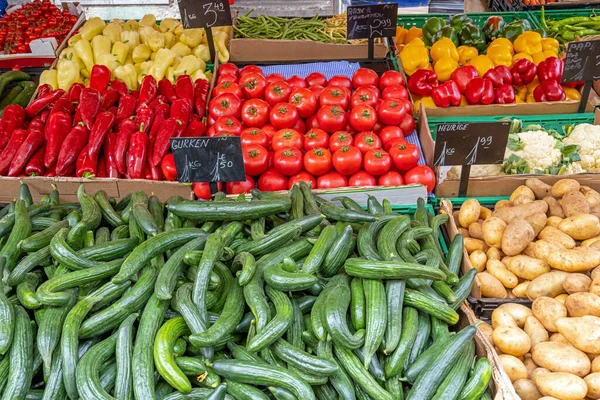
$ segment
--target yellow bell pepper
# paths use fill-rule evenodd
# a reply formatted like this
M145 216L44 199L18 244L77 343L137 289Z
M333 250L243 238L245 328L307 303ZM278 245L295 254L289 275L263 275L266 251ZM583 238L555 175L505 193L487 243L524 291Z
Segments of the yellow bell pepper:
M178 24L173 31L173 34L177 37L179 38L183 33L184 31L183 25L182 24ZM200 29L202 30L202 33L204 33L204 29ZM205 38L202 39L205 41Z
M536 66L547 58L550 57L558 57L556 53L550 50L544 50L544 51L532 54L533 61Z
M480 77L484 75L487 71L495 67L495 65L494 64L490 58L484 55L478 55L473 59L466 65L471 65L475 67Z
M177 56L182 57L192 54L192 50L186 45L180 42L178 42L170 48L173 53Z
M152 31L154 32L147 36L147 44L152 50L153 51L157 51L160 49L165 47L165 43L164 36L161 32L156 31Z
M437 75L440 82L444 82L450 80L451 75L458 67L458 62L449 56L445 56L437 60L434 64L434 71Z
M140 70L140 75L148 75L150 71L154 64L155 63L151 61L148 61L141 63L139 68Z
M533 81L526 85L528 94L533 94L534 91L537 86L539 86L540 83L538 77L536 76Z
M182 75L190 75L201 68L201 61L191 54L187 56L183 57L179 63L174 70L174 74L176 77Z
M139 25L142 26L154 26L156 23L156 17L152 14L147 14L142 17L143 18L139 21Z
M465 46L459 46L457 49L459 56L459 63L463 65L468 63L469 62L474 58L479 55L478 51L475 47Z
M198 45L193 51L193 54L199 59L205 62L209 62L210 60L210 51L208 46L206 45L200 44L202 45Z
M528 94L526 98L526 103L536 103L536 102L535 98L533 94Z
M138 45L141 43L139 33L135 31L125 30L121 33L121 43L125 44L129 47L131 51Z
M135 20L129 20L123 24L123 30L132 31L134 31L138 29L139 25L139 23Z
M520 97L515 97L515 104L524 104L525 102L525 100Z
M408 32L407 28L406 30L403 26L397 26L396 29L395 42L397 45L400 44L404 44Z
M57 70L55 69L48 69L50 70L45 70L41 73L39 82L39 86L46 84L50 85L54 91L58 88L57 75Z
M172 18L166 18L161 21L159 28L163 33L169 32L173 32L177 26L181 25L180 22Z
M582 95L577 89L570 87L566 86L562 86L566 96L566 100L577 100L577 101L581 100L582 96Z
M513 57L509 49L503 46L499 45L495 45L487 48L486 53L487 57L493 62L495 66L503 65L509 67L512 65L512 61Z
M171 32L167 32L163 34L165 42L165 47L167 48L171 48L177 43L179 43L177 37Z
M426 97L419 98L418 100L415 100L415 105L414 110L420 110L421 104L423 104L425 108L437 108L434 101L433 101L432 97L428 96L424 96Z
M415 45L417 44L411 45L410 43L404 47L400 54L400 58L404 72L408 75L412 75L416 70L420 69L424 69L430 66L429 59L429 55L427 49L423 46ZM420 39L415 39L415 41L420 41Z
M211 71L205 71L205 75L208 82L211 82L213 79L213 72Z
M99 17L93 17L85 22L85 23L79 32L84 39L91 41L93 37L102 33L106 25L106 23Z
M76 62L65 59L61 59L57 64L57 84L59 89L67 90L75 83L81 82L81 78L79 66Z
M510 54L514 54L514 49L513 44L509 39L503 38L499 38L495 39L490 43L488 47L495 46L499 46L506 47L512 53Z
M134 63L132 56L132 55L130 52L124 64L128 64L133 65Z
M459 60L459 54L454 44L451 39L444 37L434 43L431 48L430 55L434 62L446 57L449 57L458 62Z
M68 46L73 47L75 43L81 39L82 37L80 33L78 33L69 38L68 42Z
M195 47L201 43L203 38L205 35L204 30L199 28L192 29L185 29L181 35L179 39L182 43L186 44L187 46L191 48Z
M546 50L550 51L553 51L554 53L558 53L559 49L559 41L553 38L542 38L542 48L545 52Z
M425 47L425 45L422 39L420 38L416 38L406 43L406 47L413 46Z
M467 106L469 105L468 101L464 95L463 96L462 94L460 103L459 105L460 107Z
M218 58L220 63L228 63L230 56L227 44L227 42L229 39L229 35L223 31L215 33L213 37L214 39L215 51L218 52Z
M527 87L525 86L518 86L516 92L516 97L519 98L524 101L526 100L526 97L528 93Z
M414 26L408 30L405 40L405 44L410 42L415 39L418 38L422 39L424 37L423 34L422 29Z
M74 47L75 51L77 55L84 63L87 70L91 71L94 65L94 58L91 47L90 42L86 39L83 38L77 42Z
M517 37L514 42L514 48L517 53L524 53L532 55L542 51L542 39L541 35L537 32L533 31L526 31Z
M174 61L175 55L171 50L163 48L157 51L154 63L150 72L155 78L158 81L164 77L168 69Z
M96 60L96 64L105 66L111 70L111 72L115 70L120 64L114 54L108 53L109 54L104 54L102 55Z
M133 51L132 53L132 57L135 63L141 63L149 59L152 52L150 48L147 45L141 44L137 46L136 46Z
M518 53L513 56L513 63L517 60L523 58L527 59L532 62L533 62L533 58L531 55L524 53Z
M106 36L98 35L93 38L91 43L93 56L94 56L94 60L98 60L99 57L103 54L107 54L111 52L111 40Z
M125 64L125 60L126 60L129 54L130 50L130 46L121 42L114 43L111 53L116 57L116 58L121 65Z
M66 47L61 53L59 58L62 59L67 59L73 61L75 61L78 65L80 69L82 69L86 68L85 64L83 62L77 55L74 48L72 47Z
M120 41L121 34L122 32L122 28L120 24L113 22L109 22L111 23L107 24L103 31L103 35L109 38L111 42L111 43L115 43L116 41Z
M208 81L208 79L206 75L205 75L203 71L199 70L196 70L192 76L192 80L195 81L198 79L203 79Z
M124 81L127 86L129 90L136 90L138 87L137 72L134 65L124 65L117 67L114 71L115 77Z

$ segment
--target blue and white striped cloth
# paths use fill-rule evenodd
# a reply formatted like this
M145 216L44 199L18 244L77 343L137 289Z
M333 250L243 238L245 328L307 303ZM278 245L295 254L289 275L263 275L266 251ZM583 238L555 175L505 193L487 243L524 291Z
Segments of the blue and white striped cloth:
M322 62L298 64L276 65L260 66L265 76L271 74L275 73L283 75L286 79L292 76L297 75L303 78L313 72L322 72L328 80L334 76L341 75L351 78L355 71L359 69L360 67L359 63L355 62L341 61L334 61L332 62Z

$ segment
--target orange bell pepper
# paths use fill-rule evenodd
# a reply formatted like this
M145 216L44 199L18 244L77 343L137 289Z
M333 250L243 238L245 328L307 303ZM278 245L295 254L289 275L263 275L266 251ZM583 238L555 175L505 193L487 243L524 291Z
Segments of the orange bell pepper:
M424 36L421 28L416 28L418 27L412 26L408 31L406 35L405 42L405 43L409 43L414 39L418 38L422 39Z
M408 31L408 30L403 27L399 26L396 27L396 32L395 39L396 45L404 44Z

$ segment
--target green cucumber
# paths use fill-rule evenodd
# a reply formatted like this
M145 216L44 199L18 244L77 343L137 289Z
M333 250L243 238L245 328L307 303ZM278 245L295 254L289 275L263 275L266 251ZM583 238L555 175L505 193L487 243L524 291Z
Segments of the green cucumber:
M290 260L293 265L293 273L285 269L285 261L281 264L271 265L264 270L264 280L267 285L277 290L284 291L300 291L309 289L318 281L317 277L308 273L300 272L297 271L293 260Z
M67 398L66 392L64 386L62 376L62 358L59 350L57 350L53 356L50 374L46 380L46 383L42 400L62 400ZM0 367L1 369L1 362Z
M409 365L413 364L418 356L419 356L426 346L430 336L431 332L431 320L428 314L422 311L419 311L418 326L417 335L413 344L408 360L406 362L405 371Z
M487 358L483 357L478 359L466 383L463 387L458 398L460 400L474 400L482 397L487 388L492 375L492 367L490 362Z
M409 307L404 307L403 312L403 326L400 340L398 345L392 354L385 359L384 368L386 380L397 375L402 374L406 361L410 354L414 342L417 336L418 326L418 321L419 313L415 308Z
M351 282L351 299L350 310L352 323L355 330L365 329L366 324L365 319L366 312L365 307L365 294L363 286L362 278L353 278Z
M457 324L459 318L458 314L446 304L442 303L427 295L412 289L405 289L404 301L406 305L417 308L451 325Z
M50 265L51 259L50 250L49 245L43 248L22 258L10 273L8 277L7 284L10 286L17 286L25 277L30 271L39 266L46 265Z
M366 324L364 354L364 367L368 368L372 357L381 343L386 331L387 319L387 305L385 287L381 280L365 279L363 285L365 293Z
M322 204L320 208L322 213L330 220L337 221L353 223L356 222L373 222L378 219L376 216L369 214L363 210L361 211L349 210L338 207L331 204Z
M181 217L202 221L243 221L249 219L254 219L288 211L292 205L289 199L279 199L277 200L258 200L246 203L223 201L209 201L205 202L191 201L185 201L175 204L168 204L167 209L172 213Z
M387 303L387 313L388 319L385 334L385 343L383 351L385 355L391 354L397 347L400 341L402 330L403 301L404 301L405 282L401 280L388 280L385 284Z
M354 200L351 198L347 196L338 196L331 199L333 201L339 201L343 205L345 209L352 210L360 212L364 212L363 208Z
M115 351L117 333L102 341L92 346L83 356L79 361L77 366L76 377L77 388L82 400L109 400L113 398L101 386L100 376L102 365L112 357Z
M94 199L98 205L101 211L104 220L114 227L125 225L125 223L117 212L113 209L112 205L109 200L109 197L105 191L101 190L94 193Z
M298 185L294 184L290 190L289 195L291 200L290 219L295 220L303 216L304 214L304 209L303 196L300 190Z
M190 381L176 364L173 354L173 347L177 339L182 336L190 334L190 330L182 317L178 317L169 320L163 324L156 335L153 352L154 352L154 361L157 370L161 377L177 390L183 393L189 393L192 389Z
M154 220L157 226L159 231L164 231L164 205L157 196L151 195L148 199L148 209Z
M287 341L293 346L301 350L304 350L304 343L302 340L302 333L304 330L304 317L302 311L300 307L297 299L293 298L291 299L293 310L293 319L290 327L287 332Z
M396 246L399 238L410 226L410 219L406 216L396 216L383 226L379 233L377 241L377 248L379 256L382 260L389 261L400 261L400 256L398 253Z
M364 330L360 330L353 334L348 327L346 316L351 299L349 280L348 276L343 276L333 291L328 294L324 304L324 313L323 322L327 331L336 345L336 346L351 349L356 349L364 344L365 336Z
M19 243L30 236L32 230L31 223L31 219L28 213L24 200L17 200L16 203L14 217L15 215L14 224L10 234L6 242L0 251L0 257L4 257L6 261L5 268L11 270L14 268L22 252L19 248Z
M364 260L356 258L351 258L345 261L345 270L348 275L369 279L399 279L418 278L440 280L445 279L445 274L437 268L429 267L424 265L397 261L378 261Z
M221 236L217 232L209 235L205 245L202 257L195 278L192 298L200 316L206 325L208 320L206 298L208 290L208 281L215 264L219 258L221 254L223 246Z
M116 240L129 238L129 226L127 225L122 225L113 229L111 233L111 241L115 241Z
M310 318L312 331L317 338L323 341L327 339L327 333L324 322L325 316L325 305L327 301L328 294L335 290L339 284L342 284L346 277L340 274L333 277L327 284L316 300L311 310Z
M344 229L342 233L337 237L329 248L322 264L319 269L319 274L325 277L330 277L336 274L349 256L353 252L355 243L352 238L353 232L352 227L348 225Z
M320 269L330 249L335 242L338 235L336 227L332 225L329 225L322 230L310 253L306 258L302 266L302 272L313 273Z
M376 197L369 195L368 194L367 207L369 213L374 214L383 214L384 212L383 206L381 204Z
M263 255L271 252L286 244L300 235L302 228L296 224L290 224L282 228L280 227L276 228L276 232L270 232L263 238L258 241L250 241L242 244L236 248L236 252L247 252L255 256Z
M329 376L336 372L337 366L335 363L327 359L312 355L304 351L293 346L288 342L283 339L278 339L271 347L275 356L299 370L312 375L323 376Z
M251 222L251 238L255 241L263 239L265 236L265 221L266 223L265 217L260 217L262 218L253 219Z
M37 251L49 245L51 240L53 236L59 232L63 228L67 228L69 225L68 221L62 220L63 221L56 222L51 226L38 233L34 234L23 240L18 244L19 249L23 252L30 253Z
M79 187L77 194L78 200L81 206L81 210L82 214L81 222L85 225L87 230L94 230L100 225L102 217L101 209L95 200L90 196L86 194L83 183Z
M248 342L247 347L249 351L256 352L272 344L284 334L292 323L293 317L293 308L290 300L285 294L268 286L266 288L267 294L275 306L276 313L272 320L270 321Z
M155 236L158 232L158 227L153 217L148 208L148 199L145 192L139 190L134 192L131 199L132 205L132 215L141 229L149 236Z
M459 282L453 289L456 298L455 302L450 305L452 309L457 310L460 306L467 298L471 292L473 284L477 271L475 268L473 268L470 270L460 278Z
M102 266L103 263L90 260L80 256L71 248L65 239L65 237L68 231L68 228L63 228L53 237L50 243L50 252L53 258L61 264L71 270L81 270L95 268Z
M239 383L234 381L229 380L226 381L227 387L227 393L233 397L238 400L269 400L268 396L256 387L246 384Z
M0 279L0 354L4 355L8 352L12 344L15 326L15 309L7 297L4 291L4 286ZM6 264L6 261L4 257L0 257L0 272L4 274L4 268Z
M197 309L192 300L193 283L186 283L177 290L175 298L176 308L181 314L193 334L204 332L206 329L208 324L201 318ZM204 357L208 359L212 358L214 354L212 347L205 347L201 349Z
M372 398L380 400L394 400L390 393L380 386L378 382L374 379L358 358L351 350L335 345L334 348L334 352L341 365L355 382L359 385L361 389L367 393Z
M10 365L7 384L2 394L2 399L19 400L24 400L26 397L31 385L33 374L33 343L34 337L33 326L26 311L21 306L15 306L15 322L13 342L10 351Z
M97 245L110 242L110 230L106 227L100 227L96 230L95 235L95 241L94 239L95 245Z
M33 199L31 193L31 192L28 186L25 182L21 181L20 184L19 199L23 201L24 201L26 207L30 207L33 203Z
M124 320L119 327L115 348L116 360L116 377L114 393L114 398L119 399L128 400L132 399L133 392L131 374L131 364L133 344L133 326L139 315L134 312Z
M33 310L41 307L42 305L37 296L35 291L40 282L40 275L36 273L28 273L23 281L17 285L17 296L20 302L25 308Z
M238 277L238 281L241 286L245 286L252 278L256 270L256 262L254 257L252 254L245 252L239 252L235 257L232 262L232 271L236 272Z
M113 240L108 242L98 243L92 246L81 249L76 252L76 256L93 261L111 261L129 254L139 244L139 240L136 236L132 238L128 238Z
M438 389L433 399L436 400L456 400L460 394L467 380L470 368L473 362L473 359L475 355L475 344L472 340L464 349L457 362L444 379Z
M457 275L459 274L463 256L464 252L463 242L463 238L462 234L458 233L454 238L449 248L446 260L446 264L451 272Z
M360 256L370 260L382 260L378 252L377 247L376 239L379 232L388 222L396 217L396 215L382 215L378 221L366 224L359 230L357 240L357 249Z

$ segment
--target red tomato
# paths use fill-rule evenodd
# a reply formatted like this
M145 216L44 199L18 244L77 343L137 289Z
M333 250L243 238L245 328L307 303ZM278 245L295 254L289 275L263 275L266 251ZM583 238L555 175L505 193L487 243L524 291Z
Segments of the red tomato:
M356 89L362 86L370 85L379 86L379 77L376 72L368 68L360 68L352 75L352 86Z
M224 93L230 93L235 95L240 98L242 98L242 90L238 84L230 81L224 81L216 85L212 92L212 98L216 97Z
M228 133L236 136L240 135L243 129L242 125L235 117L229 117L223 116L218 118L213 126L215 134Z
M409 114L405 115L401 122L399 126L402 131L406 137L407 136L410 135L415 129L415 121L412 115L413 114Z
M304 156L304 166L305 170L313 175L319 176L324 174L331 170L332 164L332 156L330 151L324 148L314 148L314 149L307 151Z
M336 75L331 78L328 82L328 86L333 86L344 87L350 90L352 89L352 82L348 77L339 75Z
M289 98L292 91L290 87L286 82L280 81L275 81L277 82L270 83L267 87L264 94L266 102L272 106L278 103L287 102Z
M334 153L338 150L344 146L351 146L353 143L353 136L349 132L345 131L337 131L330 136L329 143L329 148L332 153Z
M323 87L327 85L327 81L326 76L319 72L313 72L306 76L305 80L308 86L308 87L317 86L323 86Z
M307 129L311 129L320 128L317 118L317 114L315 114L306 119L306 124Z
M240 119L241 111L241 101L239 97L233 94L229 93L224 93L214 98L210 101L209 110L209 116L215 120L222 116L232 116Z
M304 171L303 171L299 173L290 177L288 183L288 189L291 189L294 184L303 181L310 187L312 188L316 188L318 186L314 177L308 173Z
M245 102L242 106L241 111L241 119L245 126L250 127L261 127L267 123L269 119L269 105L264 100L258 99L250 99Z
M194 182L192 185L192 189L196 197L200 199L206 200L210 200L212 196L210 189L210 184L207 182ZM217 181L217 190L220 191L222 190L222 183Z
M354 141L353 145L358 148L361 152L363 154L370 150L382 149L382 143L378 136L372 131L363 131L354 137Z
M161 169L164 176L167 180L171 181L175 181L177 178L174 157L172 153L168 153L161 162Z
M394 99L403 100L408 99L408 91L405 86L401 85L391 85L382 90L381 99Z
M255 189L255 184L254 180L250 175L246 175L246 180L242 182L225 182L225 189L228 194L232 194L249 193L254 187Z
M377 186L377 181L375 177L369 173L365 171L359 171L351 176L349 179L349 185L352 186L364 187L371 186Z
M383 124L388 125L399 125L406 114L406 110L404 105L404 101L395 99L392 100L388 99L387 100L383 100L381 104L378 109L378 115L379 119Z
M333 155L332 159L335 170L344 175L351 175L361 169L362 163L362 155L360 151L357 147L351 146L344 146L336 151Z
M261 98L264 96L266 87L267 87L267 82L262 73L248 73L241 77L238 84L240 85L245 98L253 99L254 98Z
M419 183L427 187L428 192L433 192L436 183L436 179L434 171L430 168L428 166L418 165L405 173L404 178L406 183Z
M298 132L292 129L281 129L273 136L271 145L274 151L284 148L294 147L301 150L303 147L303 139L302 135Z
M367 105L359 105L351 109L349 120L350 124L356 131L368 131L372 130L375 125L377 121L377 115L374 109Z
M214 127L212 126L211 126L207 129L206 136L210 137L214 137L215 135Z
M247 146L242 149L243 155L245 171L248 175L255 176L260 175L268 169L268 153L266 149L262 146L259 145Z
M377 103L378 97L374 92L372 88L366 87L359 88L352 94L350 102L351 107L353 108L359 105L367 105L372 107L376 107Z
M398 145L405 145L409 143L403 138L397 137L398 138L394 138L387 142L384 146L385 151L389 152L392 147L394 147Z
M298 113L296 107L288 103L281 102L275 105L270 112L270 121L274 128L279 129L290 128L294 126L299 118Z
M329 136L326 132L319 128L313 128L306 133L304 137L304 149L307 151L317 147L328 148L329 146Z
M319 101L321 95L325 87L318 85L314 86L309 87L309 90L311 90L315 96L316 100Z
M285 77L283 75L275 73L274 73L266 76L265 78L269 84L270 83L280 81L285 81Z
M390 148L389 152L394 164L395 168L400 171L406 171L414 167L418 164L420 153L417 146L409 143L403 144L396 145Z
M271 124L267 124L262 127L262 131L267 135L269 142L270 143L273 137L277 132L278 130L274 128Z
M255 65L250 65L243 67L239 72L239 74L240 78L245 75L251 73L261 73L262 75L262 69Z
M273 191L286 190L287 188L288 178L283 175L274 169L269 169L260 176L258 180L258 189L262 191Z
M295 88L291 93L289 97L289 102L297 108L300 118L307 118L314 114L317 108L317 101L316 97L312 91L308 89L304 88Z
M341 107L333 105L328 105L320 108L317 114L317 120L320 128L330 133L344 129L347 123L347 115Z
M332 171L317 178L317 188L321 188L326 189L333 188L344 187L348 186L348 181L346 177L338 172Z
M291 129L293 129L303 135L306 131L306 125L304 121L303 121L300 117Z
M383 73L380 78L379 85L380 89L383 91L386 87L394 85L400 85L405 86L405 81L404 77L399 71L390 70Z
M227 73L229 74L220 74L217 80L217 85L218 85L224 82L237 83L238 81L238 79L236 75L231 74Z
M401 174L395 171L390 171L386 173L385 173L378 178L378 185L381 186L387 187L394 186L400 186L404 185L404 182L402 177Z
M299 149L294 147L293 147L276 150L273 159L273 165L275 169L284 175L289 176L296 174L302 170L303 162L303 158L302 153Z
M269 139L267 135L261 129L255 128L248 128L243 130L240 136L242 147L249 146L259 145L265 148L269 148Z
M369 150L364 154L364 158L363 162L365 171L375 176L381 175L387 172L391 169L392 164L392 160L390 155L386 152L382 150Z
M302 78L296 75L294 75L286 80L286 81L291 87L296 88L306 88L307 86L306 81Z
M220 75L227 74L231 74L237 77L239 73L238 67L232 63L224 63L219 66L218 70L218 74Z
M395 126L387 126L383 128L382 128L378 135L379 135L380 138L384 147L393 139L400 138L404 139L404 135L402 131L399 127Z
M320 106L331 105L335 105L339 106L345 110L347 110L349 105L349 92L346 88L329 86L324 89L319 98L319 102Z

